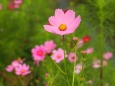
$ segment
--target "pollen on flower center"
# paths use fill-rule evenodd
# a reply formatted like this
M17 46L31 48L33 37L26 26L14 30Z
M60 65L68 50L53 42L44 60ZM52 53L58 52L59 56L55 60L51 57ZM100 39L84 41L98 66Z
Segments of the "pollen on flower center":
M61 31L65 31L67 28L68 27L64 24L61 24L58 29Z

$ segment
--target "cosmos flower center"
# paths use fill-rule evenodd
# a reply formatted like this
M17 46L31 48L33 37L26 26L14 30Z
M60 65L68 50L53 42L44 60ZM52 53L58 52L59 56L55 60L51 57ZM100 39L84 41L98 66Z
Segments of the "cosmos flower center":
M57 55L57 58L60 59L61 57L61 55Z
M39 55L41 56L43 53L42 51L39 51L38 54Z
M65 31L67 28L68 27L64 24L61 24L58 29L61 31Z
M75 57L75 56L73 56L72 58L74 61Z
M24 73L25 71L26 70L21 70L21 73Z

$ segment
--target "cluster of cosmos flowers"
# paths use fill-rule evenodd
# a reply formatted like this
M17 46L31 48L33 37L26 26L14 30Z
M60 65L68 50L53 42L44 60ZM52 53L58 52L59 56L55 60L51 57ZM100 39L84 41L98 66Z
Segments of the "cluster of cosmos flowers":
M102 64L103 67L107 65L107 61L111 59L113 56L112 52L108 51L109 52L104 53L102 57L103 57ZM92 64L92 67L95 68L100 68L101 66L101 60L96 58L94 58L94 60Z
M23 59L18 58L17 60L12 61L12 63L6 67L6 71L9 72L13 72L17 75L24 76L30 73L31 73L30 68L30 66L25 64Z
M22 4L23 0L9 0L8 7L9 10L14 10L20 8ZM3 6L0 2L0 10L4 9L3 8Z
M45 30L51 33L56 34L60 36L62 36L73 33L77 28L79 25L81 21L81 20L80 16L75 17L75 12L72 10L68 10L65 12L61 9L56 9L55 12L54 16L49 17L49 24L47 24L43 26ZM72 51L68 53L64 50L61 48L57 48L56 50L56 45L53 40L49 40L44 43L45 44L40 45L36 45L35 47L31 49L32 57L34 61L34 63L40 65L38 64L42 61L44 61L45 57L50 56L52 60L53 60L58 64L65 59L69 59L67 60L72 63L73 62L77 61L79 58L76 54L76 53ZM16 75L19 75L24 76L30 73L31 71L30 72L30 67L23 62L23 60L15 60L5 69L9 72L13 72L14 71ZM81 39L76 38L78 37L73 37L73 41L76 42L76 49L78 49L82 47L84 43L85 43L91 40L90 36L86 35L88 36L86 36ZM81 62L80 62L76 64L74 72L77 74L79 74L82 70L82 66ZM105 59L103 63L105 66L107 59L108 61L111 57L112 59L112 53L110 52L108 52L104 54L103 57ZM96 59L95 59L92 64L92 67L95 68L99 68L101 64L100 62L101 62L100 60ZM94 50L93 48L87 48L86 50L82 50L81 53L84 54L90 54L95 51ZM11 2L16 1L18 2L14 2L19 4L19 5L23 2L20 0L11 0Z
M22 0L10 0L8 5L8 9L11 10L15 9L20 8L21 4L22 4Z

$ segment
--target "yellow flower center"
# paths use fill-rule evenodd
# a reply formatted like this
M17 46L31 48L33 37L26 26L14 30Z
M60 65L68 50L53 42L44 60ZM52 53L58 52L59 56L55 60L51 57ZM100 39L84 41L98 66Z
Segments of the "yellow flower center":
M67 28L68 27L64 24L61 24L58 29L61 31L65 31Z

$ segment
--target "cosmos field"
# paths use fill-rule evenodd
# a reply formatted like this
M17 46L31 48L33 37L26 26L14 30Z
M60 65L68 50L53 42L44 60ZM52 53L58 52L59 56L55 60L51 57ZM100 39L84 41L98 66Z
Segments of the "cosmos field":
M0 86L115 86L115 54L115 18L114 20L115 14L115 10L114 12L115 4L115 0L0 0Z

